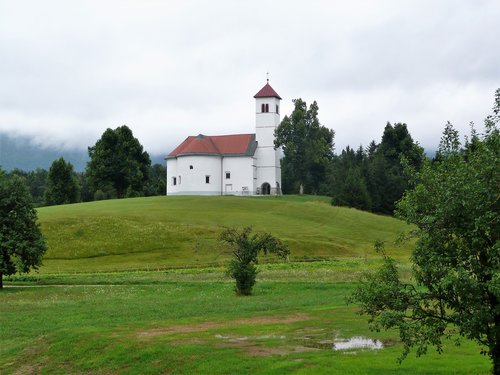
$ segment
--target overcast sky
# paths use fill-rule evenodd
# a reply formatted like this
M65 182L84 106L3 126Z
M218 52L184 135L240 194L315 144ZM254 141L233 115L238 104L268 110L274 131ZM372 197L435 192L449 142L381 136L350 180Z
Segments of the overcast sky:
M189 135L208 134L254 133L255 112L253 95L266 83L266 72L270 71L270 83L283 99L281 113L288 114L293 110L292 99L300 97L308 103L317 100L321 124L335 130L336 152L348 145L356 147L380 140L386 122L406 122L415 141L427 148L436 148L447 120L466 134L470 120L481 130L484 117L491 112L495 89L500 87L500 0L330 1L215 1L105 0L57 1L0 0L0 131L15 136L28 136L41 145L83 149L94 144L104 130L126 124L149 152L166 154Z

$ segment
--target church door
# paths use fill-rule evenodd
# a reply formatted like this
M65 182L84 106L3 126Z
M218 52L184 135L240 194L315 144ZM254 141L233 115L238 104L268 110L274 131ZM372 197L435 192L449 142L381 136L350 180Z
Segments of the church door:
M261 194L264 195L270 195L271 188L269 183L266 182L262 184L261 189Z

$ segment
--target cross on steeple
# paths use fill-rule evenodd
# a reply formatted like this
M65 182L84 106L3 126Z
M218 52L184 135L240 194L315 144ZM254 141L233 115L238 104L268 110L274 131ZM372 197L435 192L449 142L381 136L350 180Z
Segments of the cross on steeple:
M269 72L266 73L267 77L267 83L269 83Z

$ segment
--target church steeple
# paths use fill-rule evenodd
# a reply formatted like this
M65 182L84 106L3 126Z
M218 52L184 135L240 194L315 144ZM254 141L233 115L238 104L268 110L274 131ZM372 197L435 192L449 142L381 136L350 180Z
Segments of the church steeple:
M274 149L274 142L275 138L274 134L275 130L280 124L280 104L281 98L271 86L267 80L266 85L254 96L256 104L256 138L257 142L256 159L257 174L256 179L256 187L260 194L281 194L281 173L279 151Z
M255 93L254 98L272 98L272 97L276 98L280 100L282 99L276 92L269 84L269 80L267 80L267 82L265 86L256 94Z

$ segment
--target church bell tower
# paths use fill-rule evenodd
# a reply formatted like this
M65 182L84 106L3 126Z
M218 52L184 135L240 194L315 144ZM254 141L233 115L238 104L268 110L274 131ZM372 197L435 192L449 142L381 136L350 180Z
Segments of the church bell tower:
M279 150L274 150L274 132L280 123L280 104L281 98L269 84L269 78L266 84L254 97L256 106L256 139L257 143L256 156L256 193L260 195L281 195L281 177L280 154Z

